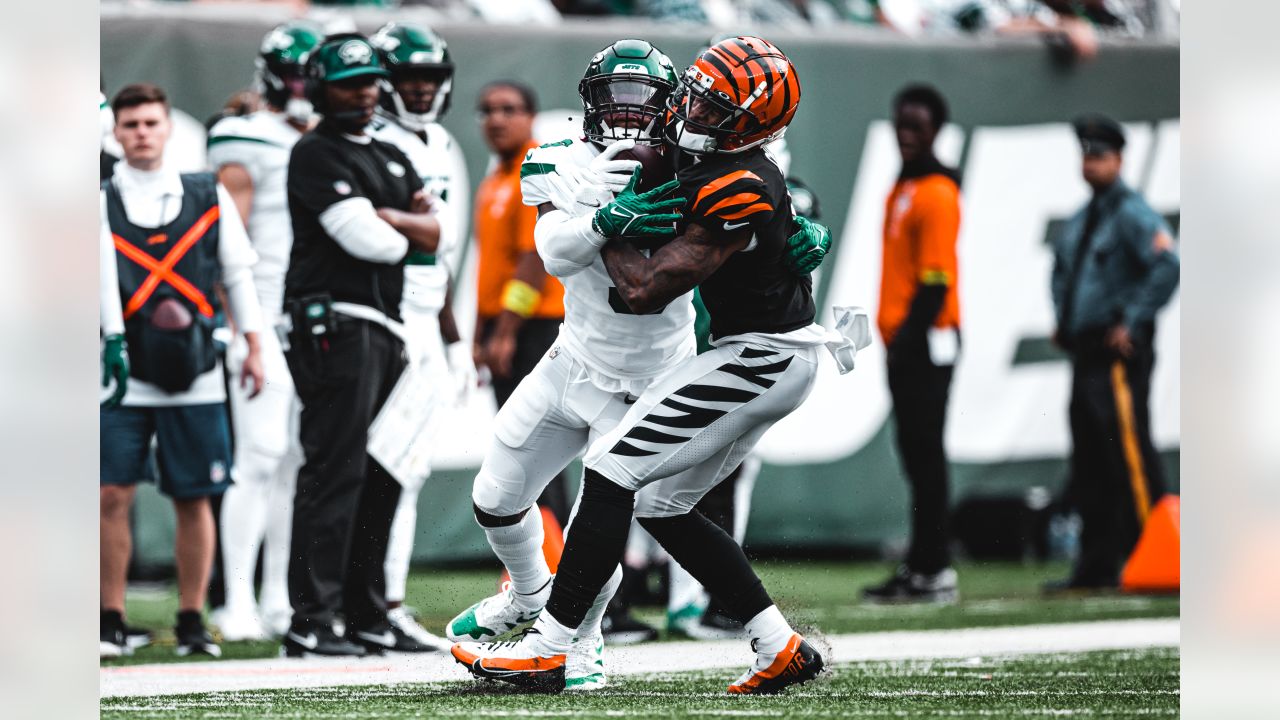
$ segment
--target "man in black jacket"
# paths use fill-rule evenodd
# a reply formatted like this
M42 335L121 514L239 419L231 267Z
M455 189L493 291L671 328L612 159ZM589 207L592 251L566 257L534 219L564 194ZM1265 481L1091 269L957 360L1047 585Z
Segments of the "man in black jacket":
M287 185L294 240L285 285L285 308L294 323L287 358L302 403L301 438L305 456L295 495L289 583L294 617L283 644L287 655L360 655L400 648L386 617L384 558L400 489L396 480L367 453L368 430L407 365L400 307L406 257L414 252L435 252L440 226L430 212L421 181L402 151L365 134L379 101L378 81L388 75L366 38L355 34L333 35L312 53L308 66L311 100L324 120L296 144L291 154ZM336 634L333 623L340 612L345 620L345 638Z

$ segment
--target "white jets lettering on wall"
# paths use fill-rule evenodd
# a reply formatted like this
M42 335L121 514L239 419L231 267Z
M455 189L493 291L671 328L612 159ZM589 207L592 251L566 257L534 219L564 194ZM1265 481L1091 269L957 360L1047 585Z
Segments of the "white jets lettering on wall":
M963 173L963 215L959 245L963 347L952 386L946 438L950 458L957 462L980 463L1067 455L1070 445L1067 411L1071 366L1061 358L1030 362L1020 348L1043 347L1055 324L1048 284L1053 259L1045 235L1051 221L1067 218L1088 200L1088 190L1080 177L1080 149L1068 124L978 128L972 131ZM878 341L859 354L857 370L841 377L826 360L810 399L763 438L760 448L766 461L781 464L828 462L847 457L865 445L890 420L891 408L885 377L883 344ZM831 324L831 305L862 305L875 314L878 300L884 202L900 166L891 125L883 120L870 126L834 267L824 267L833 282L820 323ZM1179 207L1179 121L1129 125L1123 177L1162 214L1177 214ZM1153 436L1159 449L1179 445L1179 302L1177 294L1157 319L1157 358L1151 398ZM966 139L960 129L948 126L938 138L938 155L945 163L957 165Z

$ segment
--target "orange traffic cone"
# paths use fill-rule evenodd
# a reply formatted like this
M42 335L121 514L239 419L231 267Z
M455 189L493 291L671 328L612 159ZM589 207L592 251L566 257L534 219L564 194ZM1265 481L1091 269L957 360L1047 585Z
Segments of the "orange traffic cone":
M547 507L537 506L541 513L544 527L544 538L542 546L543 554L549 569L552 574L556 573L564 546L564 532L554 514ZM500 590L502 585L510 579L508 571L504 568L500 575L498 586Z
M1148 593L1179 592L1180 586L1180 498L1176 495L1166 495L1157 503L1148 517L1139 540L1121 575L1121 587L1125 592Z
M553 575L557 572L564 546L564 531L553 513L546 506L539 506L542 516L544 528L544 538L542 550L549 569Z

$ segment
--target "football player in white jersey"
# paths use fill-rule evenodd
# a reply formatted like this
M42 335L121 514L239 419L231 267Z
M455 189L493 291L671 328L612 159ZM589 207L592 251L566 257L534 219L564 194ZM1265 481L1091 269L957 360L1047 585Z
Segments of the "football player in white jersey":
M584 107L584 137L546 144L529 152L521 168L523 203L540 207L534 239L549 273L564 282L566 317L557 342L498 414L493 442L475 482L472 495L476 517L512 579L503 592L472 605L447 625L446 632L453 640L490 640L535 620L549 596L552 578L540 551L542 540L541 515L529 510L547 482L594 441L614 428L644 390L694 354L692 291L648 314L633 314L617 292L598 252L605 239L592 225L596 216L630 180L637 162L614 157L638 143L660 145L663 107L677 80L670 60L645 40L621 40L594 56L578 88ZM565 671L565 689L590 690L605 685L600 619L622 576L618 568L596 597L569 651ZM636 216L627 228L630 237L670 238L677 215L665 210L671 200L649 204L653 214ZM639 505L659 514L666 502L657 492L641 493ZM654 192L670 191L670 183Z
M303 459L298 433L299 403L276 331L261 332L262 359L266 375L264 391L252 400L232 382L230 398L235 436L235 484L224 495L219 523L227 601L212 619L227 640L265 639L268 634L283 635L292 616L287 583L293 495L298 469ZM226 117L213 126L208 136L208 162L235 200L259 260L252 269L266 328L275 328L281 321L284 281L293 241L286 194L287 165L293 145L312 124L312 108L304 94L304 73L307 57L325 35L319 27L295 20L272 29L263 40L256 63L257 81L265 108L242 117ZM235 373L247 352L239 337L228 352L228 367ZM255 602L254 579L259 547L264 545L261 602Z
M446 42L425 26L394 21L378 30L370 39L392 76L382 89L379 112L370 128L373 137L396 145L409 159L433 201L433 208L441 227L440 245L435 254L413 252L407 260L402 310L412 358L435 380L438 411L452 407L476 381L470 346L460 341L450 304L450 269L446 260L462 244L469 188L464 158L452 135L437 122L449 107L453 68ZM392 528L385 564L388 617L399 651L446 650L449 643L421 627L403 605L416 527L418 495L424 475L415 487L403 487ZM442 414L436 411L431 419L439 423Z

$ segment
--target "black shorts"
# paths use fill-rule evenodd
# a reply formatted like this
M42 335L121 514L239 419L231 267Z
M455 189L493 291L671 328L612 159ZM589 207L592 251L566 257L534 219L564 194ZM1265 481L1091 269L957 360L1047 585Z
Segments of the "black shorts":
M183 500L222 494L230 485L231 451L226 405L222 403L167 407L119 406L100 409L100 484L128 486L151 479L148 460L152 437L156 439L160 491L174 499Z

